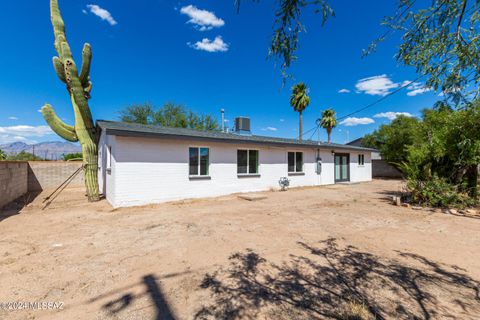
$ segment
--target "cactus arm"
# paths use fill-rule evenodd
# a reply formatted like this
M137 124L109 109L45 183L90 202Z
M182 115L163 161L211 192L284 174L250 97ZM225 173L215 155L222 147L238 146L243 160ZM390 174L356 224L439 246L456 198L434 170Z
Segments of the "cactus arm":
M91 46L87 43L85 43L83 48L82 55L82 65L79 78L81 83L84 88L88 86L90 71L91 62L92 56Z
M58 57L54 57L53 60L53 65L57 75L62 82L67 83L65 74L64 65Z
M64 123L56 114L53 108L47 103L41 110L43 116L46 121L54 132L66 140L73 142L77 142L78 140L77 136L75 132L75 128Z

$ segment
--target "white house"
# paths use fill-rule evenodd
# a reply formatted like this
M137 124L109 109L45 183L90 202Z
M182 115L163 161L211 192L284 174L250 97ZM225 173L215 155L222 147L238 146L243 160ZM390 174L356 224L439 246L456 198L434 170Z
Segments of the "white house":
M206 131L104 121L98 121L99 143L99 178L100 190L114 207L135 206L181 199L211 197L235 193L268 190L272 188L279 189L279 179L286 176L290 181L290 187L327 185L342 182L359 182L372 180L371 155L373 149L337 144L319 143L311 140L303 141L243 134Z

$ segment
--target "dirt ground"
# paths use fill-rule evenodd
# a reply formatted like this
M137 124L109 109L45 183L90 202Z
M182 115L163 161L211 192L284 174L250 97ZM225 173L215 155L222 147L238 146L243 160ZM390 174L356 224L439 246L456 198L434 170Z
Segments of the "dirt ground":
M285 192L264 192L268 199L252 202L240 199L235 195L212 199L177 202L145 207L113 210L106 201L93 204L87 203L81 189L67 189L43 211L45 192L24 209L4 211L0 216L0 302L56 302L43 310L33 310L34 304L27 310L0 310L0 319L335 319L346 317L343 312L352 302L363 306L373 319L480 319L480 216L464 216L392 206L388 196L401 189L401 181L376 180L368 183L296 189Z

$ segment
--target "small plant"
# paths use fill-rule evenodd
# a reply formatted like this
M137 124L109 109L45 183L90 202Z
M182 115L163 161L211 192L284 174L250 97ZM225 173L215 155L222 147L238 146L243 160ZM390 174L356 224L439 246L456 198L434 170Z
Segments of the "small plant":
M372 315L369 310L367 306L363 303L356 302L354 301L350 301L345 304L340 313L340 319L349 320L369 320L373 319Z

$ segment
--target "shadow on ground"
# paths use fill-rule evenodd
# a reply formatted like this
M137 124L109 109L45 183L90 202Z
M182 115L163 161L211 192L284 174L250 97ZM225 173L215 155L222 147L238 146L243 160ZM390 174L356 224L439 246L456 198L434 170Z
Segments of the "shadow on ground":
M454 266L443 265L414 254L398 252L398 260L387 260L349 246L341 247L335 239L329 239L314 246L303 243L297 243L306 253L301 256L290 256L290 260L280 265L269 262L251 250L230 256L231 264L227 270L221 269L215 273L205 275L201 287L209 292L212 299L211 303L205 304L196 314L195 319L232 319L264 317L268 319L361 319L357 317L349 317L344 314L345 307L354 303L363 305L370 319L475 319L480 313L480 283L467 275L466 271Z
M136 313L134 306L136 300L141 300L145 297L149 297L152 306L155 311L155 320L174 320L175 318L170 306L166 300L162 287L159 281L162 279L175 277L186 274L189 272L170 274L159 278L152 274L145 275L140 282L134 284L128 287L120 288L116 290L108 292L91 299L86 303L92 303L99 300L108 299L107 302L103 304L102 309L107 312L107 314L114 318L125 316L124 311ZM117 297L113 299L109 299L109 298L113 296ZM138 293L138 288L141 288L140 293Z
M39 192L29 192L6 205L2 208L0 208L0 222L11 217L16 215L20 213L22 210L24 208L34 201L36 197L41 193Z

